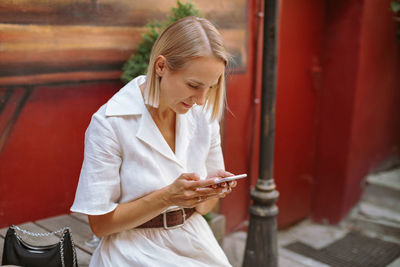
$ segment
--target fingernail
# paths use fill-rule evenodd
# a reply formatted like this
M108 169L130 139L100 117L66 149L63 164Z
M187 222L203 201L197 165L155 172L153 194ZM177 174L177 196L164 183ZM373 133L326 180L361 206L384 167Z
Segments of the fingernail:
M219 178L215 178L214 181L216 183L217 183L221 180Z

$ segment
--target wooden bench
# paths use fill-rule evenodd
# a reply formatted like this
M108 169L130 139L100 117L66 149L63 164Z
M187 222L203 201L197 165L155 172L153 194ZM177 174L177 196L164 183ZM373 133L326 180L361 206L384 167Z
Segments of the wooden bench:
M47 232L51 232L62 228L68 225L71 229L72 235L76 248L77 258L79 266L86 267L89 265L90 258L95 248L87 246L85 242L92 239L93 234L89 226L87 216L81 214L73 213L69 215L63 215L17 225L28 231L42 233ZM24 240L39 245L44 245L58 242L59 238L55 236L51 236L47 238L37 238L24 235ZM5 236L8 228L0 229L0 263L1 263Z

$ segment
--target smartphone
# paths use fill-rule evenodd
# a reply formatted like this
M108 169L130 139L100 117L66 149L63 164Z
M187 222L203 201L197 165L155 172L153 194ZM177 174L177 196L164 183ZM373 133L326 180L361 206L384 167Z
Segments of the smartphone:
M228 177L222 178L217 179L219 180L217 184L221 184L220 183L233 181L239 179L241 179L247 177L247 174L239 174L241 175L236 175Z

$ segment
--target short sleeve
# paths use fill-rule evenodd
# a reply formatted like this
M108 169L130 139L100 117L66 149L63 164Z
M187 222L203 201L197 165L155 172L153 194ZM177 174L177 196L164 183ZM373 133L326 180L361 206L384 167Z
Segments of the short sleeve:
M106 117L97 112L93 116L89 126L85 134L85 140L84 159L80 175L74 202L70 211L93 215L98 215L105 214L114 210L117 206L121 195L120 186L120 179L119 170L122 162L120 146L114 131Z
M220 130L219 124L217 120L214 120L211 124L210 126L211 130L211 139L209 152L207 157L206 162L207 173L210 174L220 169L225 169L224 162L221 145Z

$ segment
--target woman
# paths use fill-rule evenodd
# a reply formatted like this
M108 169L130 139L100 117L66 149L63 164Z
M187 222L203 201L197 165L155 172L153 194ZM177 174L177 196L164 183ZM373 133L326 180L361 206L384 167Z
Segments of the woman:
M201 215L209 212L221 197L225 197L237 183L218 185L216 179L233 175L224 169L220 140L218 119L220 118L225 100L224 78L227 56L220 34L209 21L195 17L187 17L176 22L167 28L156 41L152 50L147 74L136 78L125 86L94 114L85 136L85 155L74 203L70 211L88 214L91 230L102 239L92 256L89 266L231 266L214 237L207 223Z

